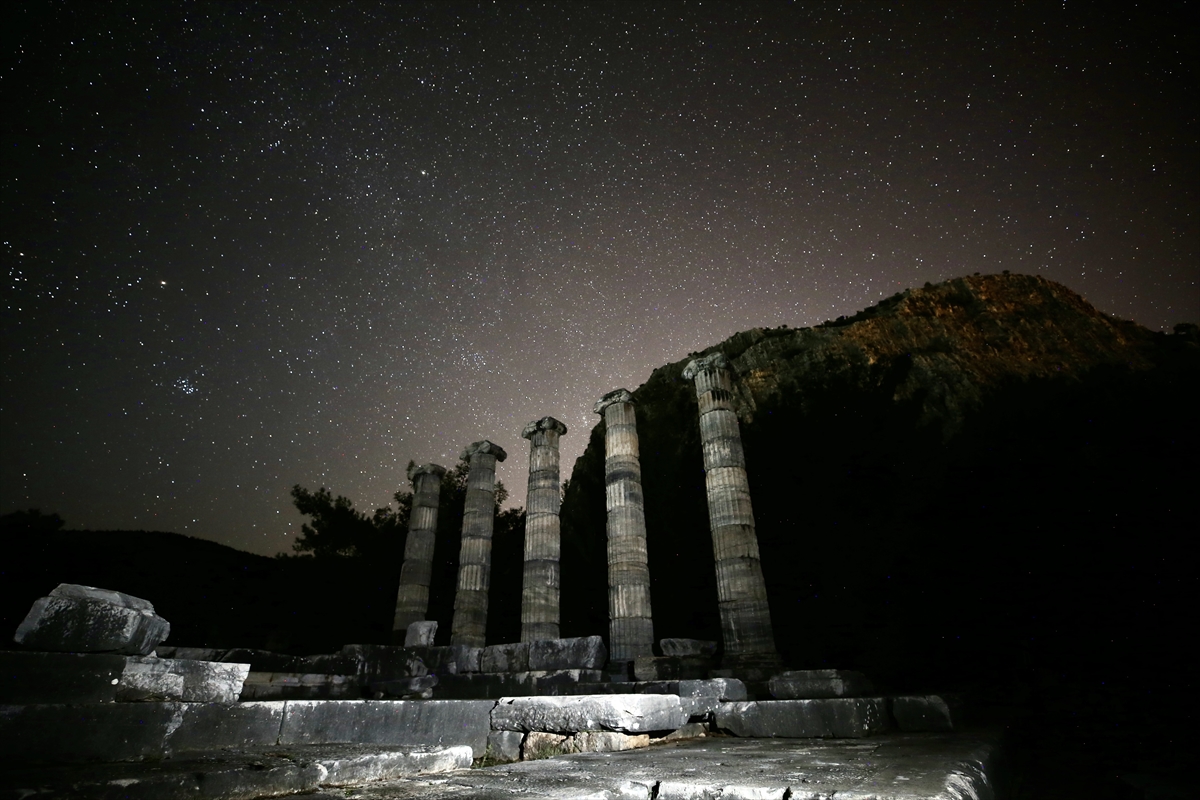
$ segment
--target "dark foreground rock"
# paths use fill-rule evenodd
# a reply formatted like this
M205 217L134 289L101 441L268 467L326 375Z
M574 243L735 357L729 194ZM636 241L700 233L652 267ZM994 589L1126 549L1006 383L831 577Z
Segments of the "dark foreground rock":
M133 655L147 655L170 634L170 623L155 613L154 606L148 601L119 592L74 584L60 584L46 596L36 600L14 635L14 640L31 650L42 651L88 653L115 653Z

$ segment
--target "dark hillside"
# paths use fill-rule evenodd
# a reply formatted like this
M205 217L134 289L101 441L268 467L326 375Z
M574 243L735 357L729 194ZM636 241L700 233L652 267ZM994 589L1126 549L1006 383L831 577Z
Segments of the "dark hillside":
M1193 325L1167 336L1106 316L1064 287L1034 276L973 276L900 294L855 316L810 329L755 329L657 370L636 392L656 636L720 638L695 395L680 373L690 358L719 349L730 359L777 646L791 668L834 667L865 670L890 690L951 689L966 691L995 714L1030 714L1061 732L1073 725L1116 737L1121 731L1182 730L1183 716L1156 701L1132 703L1133 692L1152 699L1189 688L1193 672L1178 642L1196 607L1196 583L1187 554L1200 514L1199 346ZM605 629L604 528L603 424L576 465L563 507L565 627L573 633Z

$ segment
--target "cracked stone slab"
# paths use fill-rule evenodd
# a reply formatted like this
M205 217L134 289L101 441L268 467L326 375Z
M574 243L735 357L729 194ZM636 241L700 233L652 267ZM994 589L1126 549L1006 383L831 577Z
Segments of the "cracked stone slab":
M240 750L138 764L107 764L20 768L0 772L0 797L59 798L87 798L91 800L246 800L340 787L349 787L405 777L468 769L473 763L470 747L393 749L342 745L301 748L279 748Z
M148 657L128 657L118 684L116 695L118 701L175 701L231 704L237 702L249 671L250 664L208 662L179 659L163 659Z
M567 734L583 731L614 731L634 734L675 730L689 720L678 697L674 695L587 695L544 697L502 697L492 712L492 728L496 730L536 731Z
M944 734L905 734L884 736L866 741L709 738L657 745L638 750L571 755L427 777L409 778L361 787L354 792L356 800L403 800L433 797L461 800L497 800L514 796L566 800L776 800L927 800L933 798L995 800L999 749L997 737Z

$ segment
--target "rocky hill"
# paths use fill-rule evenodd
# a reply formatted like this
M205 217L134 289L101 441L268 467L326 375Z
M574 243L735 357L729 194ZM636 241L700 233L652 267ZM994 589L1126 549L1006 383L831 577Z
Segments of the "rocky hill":
M661 368L636 391L656 637L720 638L695 395L681 374L688 359L720 349L731 361L764 569L779 651L792 667L862 668L897 687L984 685L1028 694L1041 670L1133 675L1142 653L1157 651L1183 621L1177 604L1195 590L1182 555L1200 514L1196 493L1200 348L1194 324L1166 335L1102 314L1068 288L1037 276L976 275L904 292L858 314L809 329L753 329ZM571 633L606 629L603 422L599 423L575 468L563 504L565 628Z

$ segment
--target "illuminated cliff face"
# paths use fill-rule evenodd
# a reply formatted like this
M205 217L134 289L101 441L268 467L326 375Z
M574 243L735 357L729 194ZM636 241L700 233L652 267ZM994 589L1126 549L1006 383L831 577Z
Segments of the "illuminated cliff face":
M1153 334L1135 324L1107 317L1066 287L1036 276L991 275L966 277L901 293L854 316L810 329L756 329L731 337L738 352L728 353L739 376L740 417L751 422L760 403L808 383L827 384L832 380L848 381L873 390L895 380L893 398L896 402L921 397L921 423L940 423L949 435L960 425L963 414L979 405L988 390L1008 381L1076 374L1103 364L1121 364L1139 370L1153 365L1143 352Z
M1012 576L1042 569L1069 576L1097 550L1097 530L1109 537L1173 536L1197 505L1183 487L1197 471L1190 453L1200 447L1192 405L1200 389L1200 345L1193 334L1161 335L1100 313L1071 290L1037 276L993 275L967 277L902 293L856 315L809 329L753 329L660 368L636 391L655 637L720 638L695 391L679 374L690 360L719 349L729 360L770 606L780 652L791 665L819 666L839 653L891 652L916 664L941 652L934 646L917 653L863 631L904 607L911 620L930 621L930 609L972 608L1006 592ZM604 563L603 430L599 425L573 471L563 505L564 631L581 634L603 624L603 610L587 598L603 596L602 577L589 578L587 564ZM972 581L961 586L963 558L972 565Z

